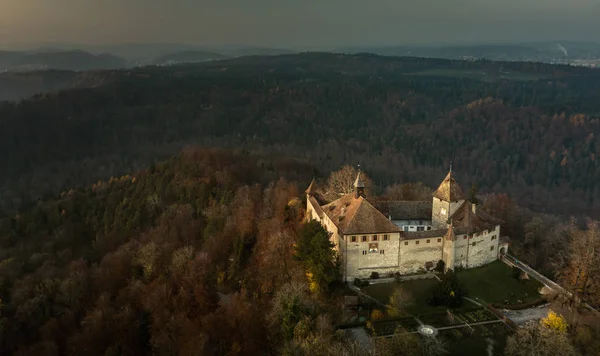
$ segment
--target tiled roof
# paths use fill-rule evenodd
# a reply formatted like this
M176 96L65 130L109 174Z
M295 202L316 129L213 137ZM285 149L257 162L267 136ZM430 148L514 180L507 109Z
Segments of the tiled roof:
M354 187L357 188L365 188L365 184L364 183L360 178L360 172L359 172L356 179L354 183Z
M315 210L315 211L319 217L320 218L322 219L323 217L324 212L323 212L322 208L317 200L314 196L310 196L309 199Z
M405 231L401 232L401 239L404 240L416 239L429 238L441 238L447 233L448 229L438 229L436 230L431 230L411 232L407 232Z
M433 194L433 196L441 200L449 202L453 202L465 199L465 196L460 186L455 179L451 171L450 171L438 188Z
M316 182L314 178L313 178L309 186L305 192L309 195L314 195L316 192Z
M466 231L463 233L469 234L495 228L495 226L500 224L501 220L495 218L485 212L476 210L476 213L473 212L473 203L466 201L453 213L448 222L453 224L456 230Z
M354 193L350 193L326 205L322 206L322 209L343 234L369 234L391 232L400 232L400 229L387 218L362 196L356 197Z
M453 241L456 240L456 235L455 237L454 229L452 224L451 223L447 231L447 232L444 236L445 239L449 241Z
M432 203L429 201L387 201L380 203L381 209L384 214L390 216L392 220L431 220L432 216Z

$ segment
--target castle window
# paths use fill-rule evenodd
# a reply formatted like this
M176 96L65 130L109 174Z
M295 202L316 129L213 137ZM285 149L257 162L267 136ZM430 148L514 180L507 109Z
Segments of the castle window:
M441 238L439 238L438 237L437 242L441 242Z
M386 241L388 240L388 235L383 235L383 240Z
M494 246L491 246L490 249L490 251L493 251L494 250Z
M406 226L404 226L404 231L409 231L409 226L404 225Z
M404 241L406 242L403 244L408 245L408 241Z
M430 243L430 240L428 239L425 241L428 243Z
M427 230L431 230L431 226L429 226L428 225Z
M418 239L415 243L416 244L418 245L419 243Z
M467 238L466 234L463 239L467 239Z
M493 235L491 238L491 240L495 240L496 239L496 235Z
M473 241L472 246L476 246L476 242L474 242Z
M424 227L422 226L418 226L417 229L417 231L424 231Z
M378 236L377 235L373 235L372 237L372 241L378 241Z
M366 242L367 240L367 236L362 236L362 242Z
M384 250L380 250L380 254L384 254Z
M367 253L367 251L363 250L362 253L364 255L368 254Z
M357 241L357 237L356 236L352 236L351 238L351 242L356 242Z

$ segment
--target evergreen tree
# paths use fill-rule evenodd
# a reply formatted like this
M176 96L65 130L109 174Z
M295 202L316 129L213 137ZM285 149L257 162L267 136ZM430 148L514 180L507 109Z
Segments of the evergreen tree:
M300 229L298 242L295 251L295 258L303 263L310 283L310 287L311 291L325 291L331 282L337 278L336 254L334 249L335 245L329 241L329 234L318 221L310 221Z
M467 295L467 291L458 279L456 274L453 270L449 270L441 276L441 282L437 284L428 303L434 306L440 305L444 305L451 308L459 307L463 301L463 297Z

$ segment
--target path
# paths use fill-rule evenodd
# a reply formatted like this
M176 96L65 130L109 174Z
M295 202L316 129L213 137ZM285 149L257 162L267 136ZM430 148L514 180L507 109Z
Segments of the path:
M548 311L548 307L541 307L539 308L532 308L521 310L505 310L507 309L502 310L503 314L504 314L511 320L515 323L519 325L525 324L527 322L533 320L539 320L547 316Z
M353 339L359 344L362 349L367 351L370 350L371 346L371 341L369 336L366 331L363 327L358 327L349 329L348 330L352 339Z
M506 264L511 266L515 266L525 272L530 276L534 278L543 284L550 289L556 292L562 293L570 297L574 295L553 281L538 272L529 266L515 258L516 257L506 254L501 260ZM588 304L582 301L582 303L585 307L598 315L599 312Z

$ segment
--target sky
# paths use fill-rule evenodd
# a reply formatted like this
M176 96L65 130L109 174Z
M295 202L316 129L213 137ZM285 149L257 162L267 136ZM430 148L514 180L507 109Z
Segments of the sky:
M484 43L569 40L594 41L600 40L600 0L0 0L0 46L31 43L109 44L130 43L182 43L200 45L238 44L287 47L308 46L435 44L458 43Z

